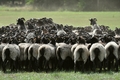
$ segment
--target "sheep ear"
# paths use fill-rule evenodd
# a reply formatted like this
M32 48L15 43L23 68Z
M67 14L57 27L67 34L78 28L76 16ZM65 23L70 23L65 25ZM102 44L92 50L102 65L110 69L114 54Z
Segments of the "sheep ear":
M94 18L95 21L98 21L96 20L98 19Z

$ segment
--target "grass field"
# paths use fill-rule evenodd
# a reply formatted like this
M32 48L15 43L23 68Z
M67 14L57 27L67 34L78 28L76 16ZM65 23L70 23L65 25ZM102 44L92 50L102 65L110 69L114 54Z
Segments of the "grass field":
M43 12L39 11L6 11L0 10L0 26L7 25L12 24L10 23L15 23L16 25L16 20L20 17L25 17L26 20L32 18L41 18L45 17L49 18L53 18L53 20L55 23L67 25L72 25L76 27L79 26L86 26L90 25L89 19L91 18L95 18L93 17L97 18L98 21L96 22L100 25L103 25L110 26L111 29L114 29L116 27L120 27L120 12L45 12L41 11Z
M120 73L111 72L99 73L83 73L79 72L75 73L73 71L69 72L62 71L60 72L53 72L47 73L43 72L39 73L33 72L23 72L13 73L9 73L3 74L5 73L0 72L0 80L120 80L120 75L119 77Z

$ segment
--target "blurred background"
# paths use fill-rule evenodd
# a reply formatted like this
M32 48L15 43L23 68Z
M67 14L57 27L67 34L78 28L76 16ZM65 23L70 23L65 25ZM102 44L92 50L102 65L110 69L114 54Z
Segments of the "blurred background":
M35 10L48 11L120 11L120 0L0 0L0 4L1 6L14 7L22 7L27 8L31 10Z

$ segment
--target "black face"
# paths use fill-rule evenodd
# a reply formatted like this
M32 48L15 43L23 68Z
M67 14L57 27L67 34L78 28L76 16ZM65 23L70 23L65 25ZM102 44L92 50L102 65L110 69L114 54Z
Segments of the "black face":
M19 25L23 25L24 24L24 20L20 18L17 20L17 24Z
M92 25L96 24L97 19L95 18L91 18L90 21L90 25Z

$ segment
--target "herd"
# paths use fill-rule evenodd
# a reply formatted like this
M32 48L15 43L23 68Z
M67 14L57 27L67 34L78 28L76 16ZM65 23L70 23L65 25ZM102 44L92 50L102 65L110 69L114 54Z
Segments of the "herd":
M111 30L108 26L103 25L99 25L97 24L97 20L96 18L92 18L88 21L90 21L90 26L81 27L77 27L59 24L53 22L52 18L48 18L44 17L46 18L42 18L36 19L38 18L34 18L27 20L24 19L26 18L18 18L17 23L15 24L11 24L7 26L4 26L0 27L0 68L3 72L7 72L8 70L17 72L18 71L37 71L35 72L42 71L46 71L44 72L59 70L66 70L83 71L81 72L88 71L98 72L114 70L115 71L119 71L120 63L120 28L115 27L117 28L115 30Z

